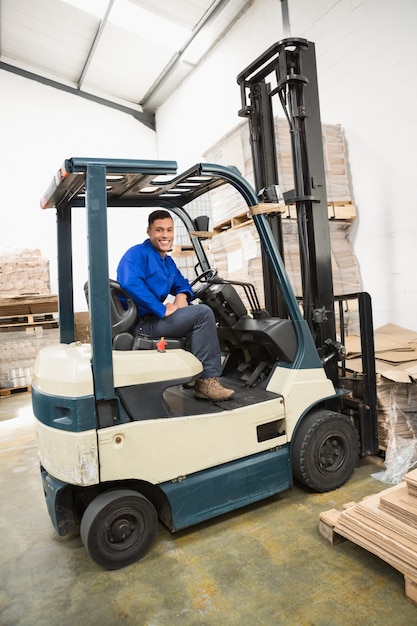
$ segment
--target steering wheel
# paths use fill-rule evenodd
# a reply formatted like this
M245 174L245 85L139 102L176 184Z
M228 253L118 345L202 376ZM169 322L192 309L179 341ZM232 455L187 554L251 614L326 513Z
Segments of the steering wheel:
M211 268L203 272L194 279L191 283L192 288L196 283L201 282L205 283L195 291L192 300L199 298L203 295L210 286L210 282L217 276L217 269Z

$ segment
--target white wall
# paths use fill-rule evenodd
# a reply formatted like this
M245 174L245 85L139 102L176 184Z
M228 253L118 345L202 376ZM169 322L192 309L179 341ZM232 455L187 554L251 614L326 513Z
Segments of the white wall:
M32 81L5 71L0 71L1 112L0 119L0 133L2 144L0 152L1 210L0 251L27 249L40 249L43 256L50 260L51 282L51 293L57 293L56 272L56 229L55 210L41 210L39 200L64 160L71 157L98 157L155 159L157 155L155 133L129 115ZM129 222L129 211L125 209L123 216L112 213L109 217L111 248L109 263L111 275L115 275L118 260L128 246L142 240L146 235L146 216L138 223ZM85 310L86 306L82 287L87 277L85 218L84 211L73 210L74 231L77 235L77 252L74 266L75 310Z
M417 226L416 200L413 191L415 163L416 120L414 105L417 95L417 80L414 64L417 54L415 27L417 23L417 2L410 0L383 2L379 0L289 0L291 36L308 38L316 47L322 122L342 124L347 139L352 178L353 196L358 216L353 229L355 251L360 264L364 288L372 295L375 327L391 322L417 331L417 292L416 265L414 255ZM272 44L284 37L281 19L281 3L277 0L255 0L253 5L203 62L157 112L158 153L164 158L176 158L184 167L200 160L204 151L242 120L237 115L241 100L235 76Z
M320 1L290 0L293 33L298 33L316 43L322 119L343 124L348 144L354 199L358 212L354 245L360 264L364 287L373 297L375 326L391 322L417 331L417 286L416 265L414 255L417 230L417 198L413 195L415 162L415 141L417 137L417 120L413 110L417 94L417 78L414 68L417 51L415 29L417 22L417 3L413 0L398 0L394 2L382 2L378 0Z

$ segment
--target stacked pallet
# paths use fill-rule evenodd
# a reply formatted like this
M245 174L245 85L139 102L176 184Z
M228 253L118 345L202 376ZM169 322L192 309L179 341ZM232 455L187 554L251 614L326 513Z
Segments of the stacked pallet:
M339 125L323 125L322 130L331 250L334 292L338 297L363 290L358 263L351 244L349 233L352 220L357 216L351 199L347 153L343 132ZM261 305L264 306L261 252L257 233L242 196L229 186L218 188L210 192L212 207L212 225L213 237L210 242L210 252L221 277L231 280L248 281L255 285ZM235 164L246 179L253 184L254 175L249 133L249 125L246 120L237 126L204 154L207 162L216 162L225 165ZM282 204L281 211L285 264L291 284L297 297L302 296L299 240L295 206ZM287 120L276 117L274 122L277 142L277 165L281 191L290 191L294 188L290 136ZM345 331L358 332L358 313L352 303L345 316L345 321L348 326Z
M414 382L417 377L417 359L414 372L404 370L404 362L416 359L414 351L410 351L410 337L398 344L398 336L392 343L394 349L386 349L390 328L384 335L376 338L383 347L377 355L377 370L378 430L380 449L386 451L386 460L392 469L391 457L399 457L405 444L410 450L415 440L417 450L417 388ZM334 295L342 296L363 291L359 267L350 239L350 228L356 214L350 191L347 150L341 126L323 124L322 130L328 210ZM210 247L215 265L224 278L251 282L256 286L261 304L265 305L262 277L261 255L258 236L248 216L248 212L235 192L225 192L220 188L212 191L214 234ZM253 167L248 122L243 122L208 151L205 156L208 161L216 161L226 165L234 162L249 181L253 183ZM344 318L344 331L350 358L347 364L347 380L344 386L351 390L355 397L363 398L362 363L360 357L359 318L356 299L343 302ZM282 212L283 254L287 273L295 294L300 300L302 293L299 240L295 206L286 206ZM275 118L278 174L281 192L291 191L294 185L291 153L290 136L286 120ZM354 338L358 345L352 351L350 341ZM336 323L340 317L336 313ZM341 331L337 324L337 333Z
M191 282L196 278L194 268L197 262L197 258L194 251L187 248L183 248L179 246L175 246L170 254L175 261L177 266L180 270L183 275Z
M329 224L334 294L345 295L355 293L361 290L361 281L359 265L353 252L349 234L350 224L344 221L330 221ZM297 224L295 220L284 220L282 225L284 242L285 265L294 291L297 296L301 296L302 292L299 245Z
M197 276L197 273L201 273L201 269L198 264L198 260L194 250L187 246L174 246L172 252L171 250L170 255L174 259L177 266L185 277L191 282L195 280ZM216 267L209 249L209 245L208 241L203 241L202 244L210 265L212 267Z
M213 237L209 243L209 247L214 266L218 271L219 276L224 279L248 282L253 284L257 292L261 307L264 307L264 294L262 265L259 236L255 226L252 221L246 221L245 224L232 228ZM250 307L243 293L240 294L247 307Z
M236 218L235 225L228 229L217 233L210 241L209 246L213 261L221 277L230 280L248 281L255 285L260 301L264 305L264 292L260 242L258 233L252 221L245 217L240 224ZM361 279L358 263L353 253L349 235L349 227L345 222L339 221L329 221L334 292L341 296L361 291ZM297 224L294 220L284 220L282 224L286 270L296 296L302 297L301 273ZM346 321L350 326L351 333L357 331L357 311L352 311L351 315L346 315Z
M50 284L49 261L43 257L41 251L37 249L25 249L5 251L0 253L0 293L2 297L29 294L50 294Z
M25 330L13 331L0 333L0 397L7 397L14 394L23 392L30 391L33 371L33 366L37 355L40 349L46 346L59 343L59 329L45 329L40 326L30 326L29 324Z
M205 215L210 218L212 214L212 208L210 196L209 194L205 194L187 204L186 209L189 216L193 219L199 216ZM175 233L174 246L177 248L189 248L192 246L188 232L181 219L172 213L173 221L174 221Z
M57 317L58 305L58 297L50 293L49 284L49 262L43 258L39 250L24 250L0 254L0 398L30 390L33 365L39 350L44 346L59 343L59 334Z
M409 469L417 457L417 348L415 333L410 332L406 336L391 324L376 331L377 352L376 356L379 448L384 450L387 468L386 480L395 480L391 476L399 476L396 467L398 459L408 453L410 463L400 477ZM363 291L359 267L350 239L350 228L356 214L350 191L350 180L346 145L340 125L322 124L322 131L325 168L334 294L342 296ZM256 286L262 307L264 304L261 253L257 232L238 193L220 188L211 192L213 208L213 237L209 245L214 264L223 278L251 282ZM225 164L235 164L246 178L253 183L253 167L248 124L245 120L205 153L206 160ZM356 397L363 398L362 362L360 358L359 318L356 300L347 300L343 304L345 326L344 331L349 357L346 363L347 379L344 385ZM295 206L284 206L282 211L283 253L287 273L295 294L300 300L302 293L299 240ZM278 176L282 192L291 191L294 185L290 139L287 121L276 117L274 124L277 143L277 156Z
M357 214L352 200L346 143L342 129L340 125L322 124L322 132L324 160L329 219L336 219L353 220ZM247 180L254 186L254 176L248 122L244 121L223 137L203 155L206 161L226 165L235 165ZM294 187L294 181L291 150L290 133L286 119L276 117L274 122L277 145L277 165L280 188L282 192L291 191ZM211 196L213 208L213 226L220 224L245 210L239 193L225 187L211 191ZM295 206L288 206L286 217L295 218Z
M413 470L404 476L403 482L380 493L367 497L359 503L348 503L341 512L333 509L320 514L319 530L322 536L334 545L345 539L347 539L376 555L402 573L405 578L405 592L408 599L417 605L417 470Z
M30 295L0 296L0 331L11 330L15 330L22 327L41 325L43 327L57 327L57 322L55 318L55 314L58 310L58 300L56 295L49 294L45 295L35 294Z

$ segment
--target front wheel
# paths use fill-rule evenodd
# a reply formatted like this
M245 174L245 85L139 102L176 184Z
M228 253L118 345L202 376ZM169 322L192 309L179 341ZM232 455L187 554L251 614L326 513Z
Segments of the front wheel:
M103 493L96 497L88 506L81 520L80 533L82 541L93 560L100 566L109 570L119 569L137 561L145 555L155 540L158 528L158 517L155 509L151 502L142 495L132 490L116 490Z
M292 447L292 462L294 478L302 484L317 492L324 492L336 489L343 485L351 476L357 464L359 456L359 443L356 428L346 416L332 411L318 410L306 416L296 432Z

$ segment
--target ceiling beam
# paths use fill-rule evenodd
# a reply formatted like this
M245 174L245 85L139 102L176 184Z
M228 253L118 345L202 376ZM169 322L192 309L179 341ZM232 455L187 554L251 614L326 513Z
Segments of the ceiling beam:
M81 89L85 76L92 61L96 49L103 33L104 29L107 24L108 18L111 11L113 7L115 0L109 0L105 15L104 16L101 21L92 45L90 49L78 82L78 88Z
M155 111L158 105L158 95L163 89L165 85L173 75L177 68L184 58L188 49L191 45L211 24L225 9L231 0L215 0L211 5L193 31L189 38L181 49L172 58L142 99L140 103L144 110ZM228 25L206 48L205 52L201 54L201 58L212 48L231 26L247 9L251 5L253 4L254 0L246 0L238 13ZM193 70L195 65L188 63L188 74ZM170 93L179 85L175 84L172 88L167 91Z
M10 64L0 61L0 70L4 70L28 79L85 99L122 112L131 115L137 120L149 128L155 131L155 115L151 112L143 112L104 98L89 93L76 88L45 77Z

